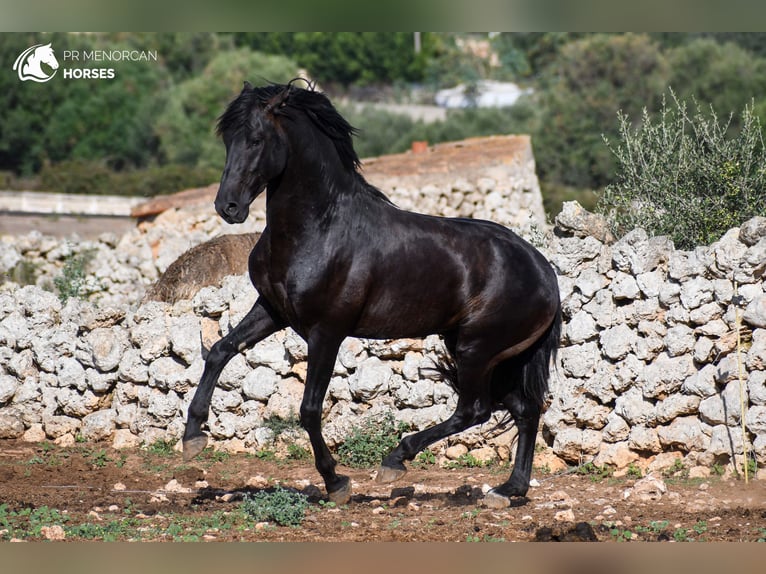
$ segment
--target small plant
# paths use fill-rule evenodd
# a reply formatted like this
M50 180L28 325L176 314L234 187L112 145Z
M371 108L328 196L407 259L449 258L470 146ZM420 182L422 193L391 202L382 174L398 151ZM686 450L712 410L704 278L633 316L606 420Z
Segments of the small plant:
M638 479L642 478L642 472L640 468L633 463L629 463L627 470L627 476L630 478Z
M268 461L272 462L277 460L277 457L275 451L268 449L262 449L255 452L254 456L260 460Z
M746 468L743 464L742 471L743 475L746 469L747 471L748 476L752 477L756 474L757 470L757 461L753 458L748 458L746 462Z
M659 534L663 532L669 525L669 521L665 520L660 521L652 521L649 523L649 527L654 534Z
M436 457L434 453L430 450L426 449L417 455L413 465L419 467L424 467L434 465L436 462Z
M469 453L466 453L461 455L456 459L447 463L444 467L450 469L465 468L480 468L486 465L485 463L477 459Z
M309 450L299 445L293 443L287 446L287 458L291 460L305 460L310 458L311 454Z
M680 527L676 529L673 533L673 539L678 542L685 542L689 541L688 533L689 534L688 529Z
M83 287L85 283L86 273L85 269L94 256L94 252L90 249L81 253L71 255L66 259L60 275L54 278L54 284L58 292L59 298L63 304L70 298L79 298Z
M408 426L401 422L397 423L392 412L388 412L381 416L368 418L364 423L354 429L348 438L338 449L339 458L341 463L354 468L369 468L379 463L383 457L397 445L403 433L408 430Z
M112 459L108 457L107 453L105 449L100 449L100 450L90 453L89 457L91 460L92 465L96 468L104 468Z
M673 464L662 472L663 477L668 478L675 477L684 478L688 478L689 470L686 466L681 459L676 459Z
M241 508L250 519L257 521L272 521L282 526L299 526L303 521L308 504L306 495L277 486L272 492L263 491L246 496Z
M276 438L287 431L300 429L301 427L299 418L294 412L285 418L276 415L264 419L263 424L264 427L269 429L273 434L274 438Z
M620 542L627 542L631 540L636 537L634 533L629 530L625 530L615 527L609 530L610 535L615 541Z
M147 452L153 455L160 456L170 456L174 455L174 445L173 441L160 439L144 447Z
M711 467L711 473L717 476L723 476L725 473L725 466L719 463L714 463Z
M597 465L592 462L589 462L576 467L575 472L580 475L589 476L591 481L595 482L599 482L608 478L612 477L614 473L614 469L608 465L600 466Z

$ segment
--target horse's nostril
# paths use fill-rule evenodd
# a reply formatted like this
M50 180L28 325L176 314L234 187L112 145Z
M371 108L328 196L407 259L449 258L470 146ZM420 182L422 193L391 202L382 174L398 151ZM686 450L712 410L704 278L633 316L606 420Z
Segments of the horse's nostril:
M238 205L233 202L229 202L225 208L225 212L229 215L233 215L237 213Z

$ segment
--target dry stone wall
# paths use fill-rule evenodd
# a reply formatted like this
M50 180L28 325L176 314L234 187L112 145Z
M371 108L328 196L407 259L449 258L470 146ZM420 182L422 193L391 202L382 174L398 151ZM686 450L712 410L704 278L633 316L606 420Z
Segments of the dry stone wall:
M540 440L548 449L542 464L593 462L621 467L667 457L685 457L689 464L705 466L737 460L746 447L762 467L766 465L766 296L763 279L766 268L766 218L756 218L727 233L718 243L691 251L677 251L667 238L650 237L638 228L615 243L602 220L572 203L566 204L544 246L539 233L534 236L558 272L565 326ZM219 287L204 287L193 299L172 304L153 302L141 304L136 294L168 263L157 263L186 232L198 243L222 231L213 218L196 211L173 210L159 217L152 228L137 229L121 239L109 236L85 246L75 241L59 242L33 234L18 238L3 238L3 262L33 254L55 266L58 251L96 249L103 269L89 272L108 284L84 299L72 298L62 305L57 296L38 285L21 287L8 282L0 287L0 437L71 443L77 439L109 441L116 447L180 438L187 408L203 369L202 351L239 321L257 297L244 274L228 276ZM347 339L342 346L324 406L325 434L330 446L338 446L364 418L390 411L416 431L445 419L455 409L455 394L430 370L442 347L437 336L420 340L383 341ZM304 432L296 429L275 438L268 421L297 414L306 372L306 344L288 329L237 356L224 370L213 398L209 428L215 447L233 450L277 449L296 442L308 446ZM511 457L516 436L514 428L487 433L498 422L499 414L491 422L434 445L436 454L453 458L468 451L481 460ZM448 187L425 191L410 182L402 187L414 203L420 195L441 198L428 208L437 210L456 194L478 206L480 179L502 181L496 170L492 178L479 172L459 189ZM506 187L505 194L534 195L527 163L514 186Z
M557 374L552 381L552 401L544 417L544 430L556 454L568 462L586 461L623 467L639 459L673 451L690 459L688 463L706 466L731 460L748 448L762 466L766 461L766 299L763 280L766 269L766 218L756 218L725 234L717 243L688 252L676 250L666 237L650 237L639 228L612 244L602 221L571 202L557 219L557 235L549 257L558 270L565 324Z

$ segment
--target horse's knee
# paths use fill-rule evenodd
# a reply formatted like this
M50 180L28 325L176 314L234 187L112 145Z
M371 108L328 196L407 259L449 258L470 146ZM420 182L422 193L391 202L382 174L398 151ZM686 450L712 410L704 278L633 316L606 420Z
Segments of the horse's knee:
M300 423L303 428L308 431L312 428L315 428L321 425L321 410L309 405L301 405L300 412Z

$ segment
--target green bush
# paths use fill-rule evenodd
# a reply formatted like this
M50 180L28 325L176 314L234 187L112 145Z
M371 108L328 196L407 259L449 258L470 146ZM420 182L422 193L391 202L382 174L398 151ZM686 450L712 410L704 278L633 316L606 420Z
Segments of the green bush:
M81 296L81 292L85 282L86 274L86 268L95 255L95 251L87 250L81 253L72 255L66 259L60 275L54 278L54 284L58 292L58 296L62 303L66 303L69 298L77 298Z
M598 205L598 210L606 215L617 236L640 226L653 235L669 235L678 248L691 249L698 245L706 245L718 239L729 229L754 216L766 213L766 154L759 120L747 105L742 112L739 131L730 132L730 122L720 123L713 109L705 114L698 104L694 115L688 114L685 102L680 100L671 92L674 108L670 109L664 99L658 116L654 117L645 110L637 127L632 128L626 115L619 113L619 141L616 146L607 140L607 145L614 155L618 166L615 181L606 187Z
M303 521L308 504L306 495L277 486L272 492L263 491L246 496L242 505L242 510L252 519L256 521L272 521L282 526L299 526Z
M623 110L627 115L639 114L644 106L653 111L666 85L667 69L666 61L657 44L647 36L635 34L613 35L595 34L564 45L542 77L538 95L541 119L532 135L538 172L543 179L560 184L582 188L601 188L613 178L615 166L609 151L604 148L601 135L606 129L608 137L616 137L616 130L610 129L616 110Z
M345 465L357 468L368 468L379 464L383 457L391 451L399 442L404 432L408 430L408 426L404 423L395 421L393 413L388 412L383 415L366 419L364 423L356 427L338 450L340 462Z
M211 60L202 72L168 90L166 104L155 125L155 134L159 141L162 162L222 168L225 158L224 146L215 135L216 120L223 112L226 106L241 90L245 79L257 86L272 82L286 82L298 75L298 65L284 56L272 56L244 49L220 53Z
M190 167L172 164L144 169L118 172L110 169L101 161L72 160L45 166L40 174L40 186L43 190L62 193L134 196L146 197L177 192L189 188L206 186L220 179L222 164L219 168L209 167Z

